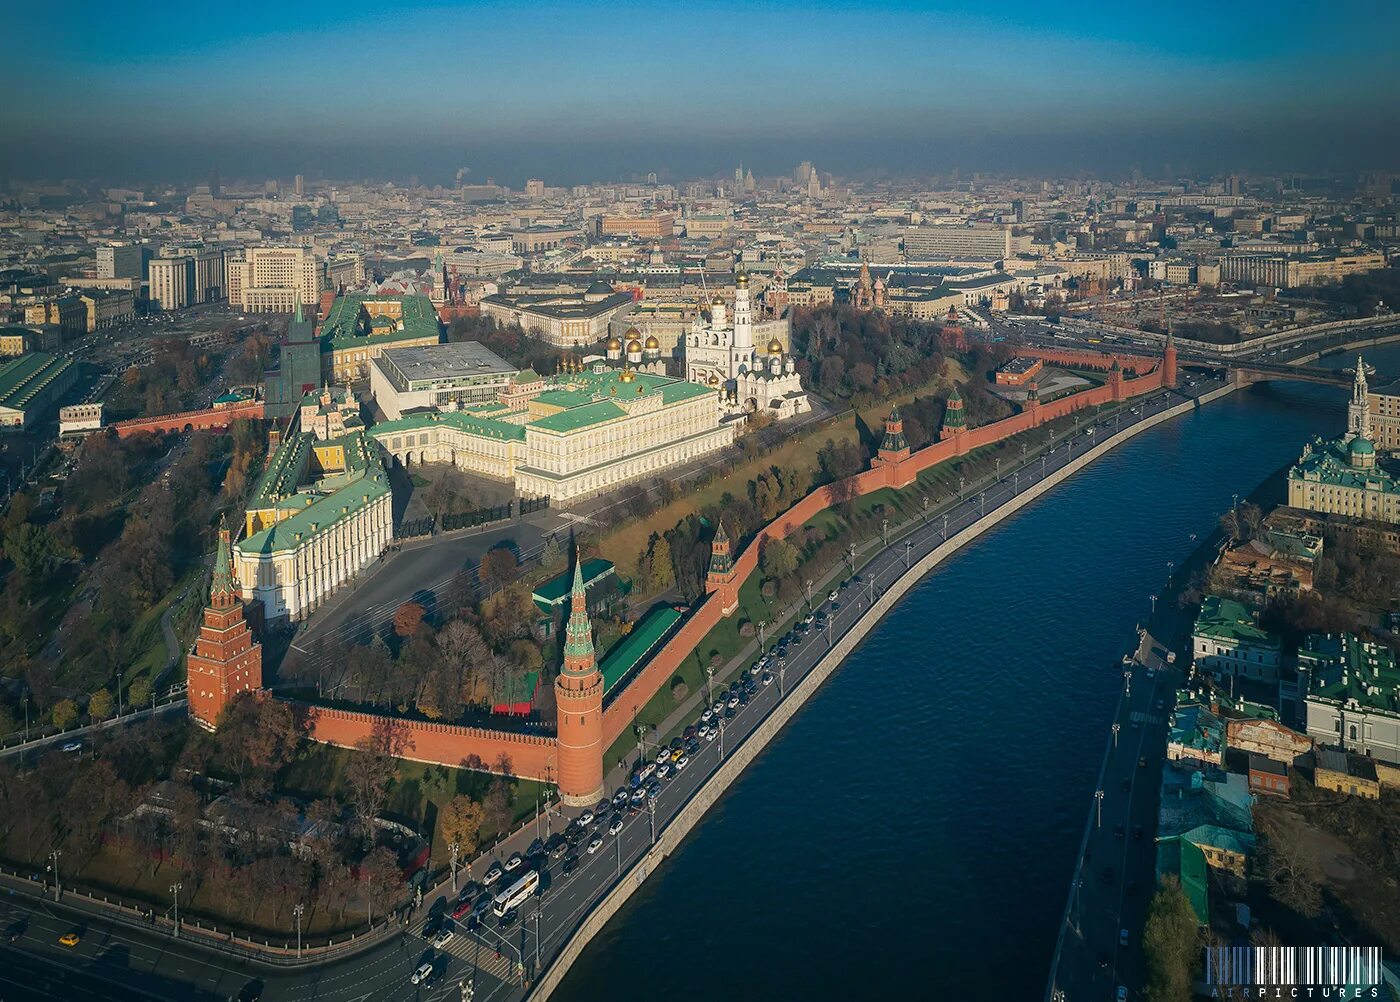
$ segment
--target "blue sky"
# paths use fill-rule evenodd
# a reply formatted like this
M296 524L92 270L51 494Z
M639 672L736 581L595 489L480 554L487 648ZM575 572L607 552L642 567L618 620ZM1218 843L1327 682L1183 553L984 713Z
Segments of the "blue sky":
M170 2L29 4L6 19L17 37L49 40L11 49L0 73L4 127L25 140L0 156L0 170L180 170L215 161L228 173L292 170L434 176L468 162L476 175L539 173L564 181L592 180L601 171L668 169L687 176L743 157L761 170L787 170L795 160L822 155L835 170L942 168L957 162L969 169L1090 169L1136 163L1271 160L1305 169L1341 161L1378 169L1396 152L1400 4L1382 3L998 3L411 4L387 10L354 0L278 4L252 1L214 6Z

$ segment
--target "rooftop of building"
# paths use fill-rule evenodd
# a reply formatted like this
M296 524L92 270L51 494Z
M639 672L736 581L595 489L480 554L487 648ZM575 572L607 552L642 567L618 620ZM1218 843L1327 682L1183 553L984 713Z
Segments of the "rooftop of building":
M450 381L477 376L514 375L518 370L481 343L472 341L394 348L384 352L376 359L386 371L392 368L410 382L433 380Z
M614 293L598 298L589 298L586 292L573 293L549 292L503 292L482 298L482 303L559 319L586 319L595 317L631 304L634 298L627 292Z
M1169 746L1175 746L1195 752L1201 756L1217 757L1221 754L1225 741L1225 729L1223 721L1206 706L1199 703L1191 703L1175 708L1169 729L1167 741Z
M654 610L637 622L626 636L611 648L599 666L603 678L605 696L624 680L659 647L682 617L680 612L670 607L662 607Z
M377 342L416 340L441 337L441 330L436 312L428 297L416 294L395 295L347 294L334 298L320 330L322 348L342 349L372 337ZM398 304L399 313L388 326L382 322L376 327L372 306L379 303Z
M0 365L0 407L21 410L31 405L37 395L74 364L72 360L42 352L32 352Z
M521 425L466 411L449 411L425 410L407 414L400 419L376 423L370 431L377 441L396 433L420 430L436 426L445 427L488 438L524 441L526 429Z
M1311 671L1309 697L1346 704L1353 703L1400 715L1400 674L1394 654L1390 649L1348 633L1328 634L1306 634L1299 648L1299 666Z
M1236 600L1216 595L1207 595L1204 600L1193 631L1194 635L1235 643L1248 644L1252 646L1273 649L1281 647L1278 637L1260 627L1250 607Z
M571 569L558 575L536 588L532 595L532 599L541 610L546 612L559 607L569 599L575 572ZM614 573L615 568L613 562L600 558L592 558L584 561L579 569L585 588L590 587L610 574Z
M1342 438L1328 439L1318 438L1305 446L1303 455L1288 471L1289 480L1312 481L1330 486L1383 492L1389 494L1400 494L1400 479L1378 461L1373 467L1364 469L1354 467L1349 459L1355 445L1366 440L1354 438L1349 442ZM1373 445L1369 451L1374 452Z
M1158 830L1159 838L1185 834L1204 825L1226 828L1242 834L1253 834L1253 796L1245 775L1220 771L1185 770L1169 763L1162 775Z

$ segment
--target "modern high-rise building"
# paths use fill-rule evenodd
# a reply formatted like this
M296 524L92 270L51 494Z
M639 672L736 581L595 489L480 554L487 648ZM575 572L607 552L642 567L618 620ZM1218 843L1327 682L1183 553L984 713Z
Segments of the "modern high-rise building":
M300 173L294 176L294 193L298 196L302 196L305 194L304 177Z
M905 258L910 261L969 258L976 259L1003 259L1010 254L1010 228L997 224L972 224L964 226L951 225L913 228L903 231Z
M321 289L321 267L310 247L251 247L244 250L241 259L232 256L227 263L231 300L244 310L256 312L293 312L298 301L307 305L317 303Z
M223 299L225 287L222 250L204 245L166 247L160 255L152 259L149 266L149 298L153 307L163 310L172 310Z
M545 184L543 180L539 179L530 179L526 181L525 192L526 196L532 198L541 198L545 196Z
M96 263L97 277L104 279L142 279L142 247L138 244L117 243L98 247L96 253Z

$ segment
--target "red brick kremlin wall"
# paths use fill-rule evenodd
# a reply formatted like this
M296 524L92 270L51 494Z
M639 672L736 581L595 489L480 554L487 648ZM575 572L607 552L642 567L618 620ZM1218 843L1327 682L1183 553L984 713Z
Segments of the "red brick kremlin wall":
M645 705L672 677L722 617L721 609L733 604L738 591L757 568L761 546L766 539L787 537L844 495L863 496L887 487L905 486L930 467L1085 408L1112 402L1117 391L1122 399L1155 391L1163 387L1163 371L1153 358L1069 352L1045 352L1048 361L1077 368L1110 369L1116 358L1122 370L1147 373L1135 378L1121 378L1121 389L1115 389L1115 381L1044 404L1033 404L1021 413L926 446L899 463L876 465L840 484L817 488L763 528L734 561L730 595L709 594L682 627L651 660L643 670L604 711L604 745L610 745L630 727L635 709Z
M472 756L478 757L488 770L495 771L501 755L509 756L511 775L542 780L555 778L555 743L552 736L533 736L473 727L393 718L408 731L409 745L403 757L412 760L456 767ZM371 736L375 725L382 717L374 714L330 708L295 702L295 707L305 714L309 739L348 748Z
M115 430L120 439L142 433L179 433L188 428L195 430L227 429L236 418L260 419L264 418L264 402L259 400L223 408L212 408L116 422L110 426Z
M604 711L602 748L607 748L630 728L634 714L665 686L723 617L722 609L734 605L738 590L757 569L761 545L768 538L785 538L843 496L862 496L887 487L905 486L930 467L1086 408L1159 390L1164 384L1164 368L1155 359L1136 356L1053 351L1039 352L1029 349L1020 354L1035 354L1059 365L1108 370L1116 359L1123 372L1112 374L1104 385L1043 404L1032 403L1024 411L1000 421L954 435L893 462L881 462L839 484L816 489L763 528L734 561L734 573L723 589L706 596L688 619L617 698ZM512 774L530 778L558 778L557 749L553 739L449 724L404 721L413 742L405 758L454 766L473 755L493 771L501 753L510 756ZM378 717L372 714L307 706L311 739L347 747L370 735ZM1128 379L1127 373L1145 373Z

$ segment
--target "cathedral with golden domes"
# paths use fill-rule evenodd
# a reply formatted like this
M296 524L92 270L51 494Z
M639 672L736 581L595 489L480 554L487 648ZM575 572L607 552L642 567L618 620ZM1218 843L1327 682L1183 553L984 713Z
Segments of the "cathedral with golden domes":
M640 331L635 326L629 327L622 337L610 336L605 345L605 357L615 367L622 366L629 369L660 375L666 375L666 368L662 356L659 339L653 334L643 337Z
M800 383L795 361L776 337L761 349L754 344L754 327L748 275L741 272L737 275L732 323L728 317L724 301L717 296L712 302L708 321L698 316L683 339L681 364L685 379L715 388L722 412L727 414L764 413L779 419L810 411L810 402Z

